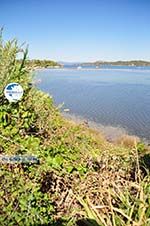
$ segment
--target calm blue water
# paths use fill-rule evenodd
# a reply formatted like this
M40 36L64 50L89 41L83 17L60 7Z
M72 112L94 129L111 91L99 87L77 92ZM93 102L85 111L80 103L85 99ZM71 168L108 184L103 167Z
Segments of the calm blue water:
M110 67L99 69L89 68L83 68L80 70L72 69L71 67L63 69L50 69L37 71L35 79L42 81L36 85L37 87L53 96L56 104L60 104L64 102L64 108L70 108L70 114L76 115L106 126L122 127L126 129L129 134L137 135L150 141L150 67L123 67Z

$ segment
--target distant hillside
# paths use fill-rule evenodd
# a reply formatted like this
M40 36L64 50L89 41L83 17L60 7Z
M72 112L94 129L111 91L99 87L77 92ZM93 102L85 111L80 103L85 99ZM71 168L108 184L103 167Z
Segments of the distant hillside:
M132 60L130 61L98 61L91 63L84 63L81 65L94 65L98 66L103 65L109 65L120 66L118 65L125 66L150 66L150 61L136 60Z

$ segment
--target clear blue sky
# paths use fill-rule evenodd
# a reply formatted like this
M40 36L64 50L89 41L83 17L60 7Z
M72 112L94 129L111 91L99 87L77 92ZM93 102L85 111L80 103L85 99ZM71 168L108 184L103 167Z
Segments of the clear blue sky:
M15 37L19 40L20 43L25 42L29 44L29 57L32 58L51 59L59 61L84 61L107 60L124 60L139 59L150 60L150 0L0 0L0 26L4 26L4 38L7 39Z

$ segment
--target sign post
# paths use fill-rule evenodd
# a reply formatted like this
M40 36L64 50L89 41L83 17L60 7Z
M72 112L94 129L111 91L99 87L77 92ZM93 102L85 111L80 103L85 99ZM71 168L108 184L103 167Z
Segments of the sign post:
M18 83L10 83L5 87L4 92L4 94L6 98L7 98L9 102L16 102L20 100L22 98L23 94L23 90L22 86Z
M12 156L4 155L0 155L0 163L5 164L39 164L39 160L37 157L30 155L32 156L10 155ZM5 87L4 92L4 94L6 98L10 103L17 102L22 98L23 94L23 90L22 86L18 83L10 83Z

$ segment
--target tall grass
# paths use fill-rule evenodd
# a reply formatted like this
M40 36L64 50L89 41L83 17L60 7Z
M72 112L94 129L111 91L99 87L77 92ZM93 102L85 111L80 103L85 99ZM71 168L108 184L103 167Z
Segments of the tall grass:
M92 199L90 199L88 195L83 196L81 195L76 197L79 202L83 207L85 212L85 218L94 220L98 224L96 225L105 226L150 226L150 177L148 173L144 178L141 171L137 146L135 146L135 150L136 154L135 156L136 160L136 165L134 173L134 178L129 178L125 180L122 177L121 179L119 171L117 176L120 177L120 182L119 184L114 181L111 181L108 171L105 171L105 183L99 185L94 193L99 193L99 196L103 196L101 200L98 196L96 205L94 204ZM95 189L91 184L91 193ZM87 225L91 226L95 224L92 223ZM106 183L106 180L108 180L108 183ZM122 182L122 186L120 186Z
M19 47L16 39L14 39L10 41L4 42L3 39L3 29L1 29L0 32L0 70L0 88L1 96L5 86L10 82L20 82L27 85L27 83L29 80L29 74L27 77L27 72L26 70L25 63L27 55L27 49L24 50L21 46ZM18 54L22 54L23 57L22 58L21 63L18 63L17 58Z

